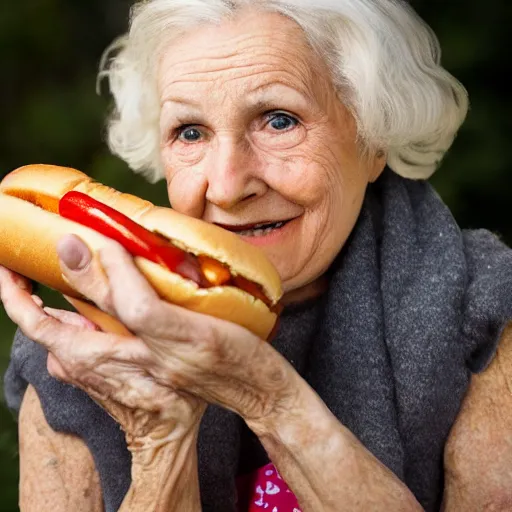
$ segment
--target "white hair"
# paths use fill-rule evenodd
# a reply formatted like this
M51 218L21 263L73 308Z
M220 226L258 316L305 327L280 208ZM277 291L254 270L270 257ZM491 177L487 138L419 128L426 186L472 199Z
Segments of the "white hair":
M441 66L439 42L433 32L419 17L408 4L401 0L145 0L135 4L131 12L130 30L108 50L102 61L99 78L107 77L116 104L108 122L108 140L111 151L126 161L133 170L143 173L153 183L164 176L159 148L159 104L156 85L157 60L161 50L186 32L204 23L219 23L237 13L241 8L249 6L279 13L295 21L302 29L309 44L327 63L340 99L351 111L356 120L359 138L367 148L386 151L388 166L404 177L416 179L428 178L436 169L452 142L467 113L468 103L466 88Z

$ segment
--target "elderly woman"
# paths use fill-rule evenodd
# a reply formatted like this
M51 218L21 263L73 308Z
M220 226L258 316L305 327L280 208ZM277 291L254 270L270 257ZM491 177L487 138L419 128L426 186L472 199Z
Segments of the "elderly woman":
M511 396L512 348L504 326L512 317L512 252L486 231L462 232L432 188L425 181L437 168L465 117L468 102L464 88L440 66L437 39L407 5L395 0L147 0L134 7L129 34L120 40L101 74L109 78L116 105L109 126L109 145L135 170L166 181L170 203L178 212L223 226L262 249L278 269L286 294L278 336L269 345L237 325L187 311L160 300L136 269L127 253L114 243L101 253L101 268L78 238L67 237L57 246L66 278L81 292L124 323L135 334L130 338L104 333L76 314L44 308L25 280L1 268L1 296L8 314L20 327L6 379L6 393L12 408L20 408L21 508L26 511L255 511L438 511L510 510L512 506Z

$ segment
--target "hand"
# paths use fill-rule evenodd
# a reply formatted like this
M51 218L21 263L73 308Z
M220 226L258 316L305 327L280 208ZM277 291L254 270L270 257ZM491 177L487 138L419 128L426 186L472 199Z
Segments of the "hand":
M40 342L49 350L48 367L50 373L61 380L81 388L106 410L121 426L125 432L131 451L139 451L145 448L155 448L171 441L181 439L193 428L197 427L206 406L202 401L190 396L185 397L151 379L145 370L152 357L148 349L134 338L122 338L99 332L94 324L85 318L75 313L44 307L40 297L30 295L31 287L29 280L5 268L0 266L0 293L6 312L28 337ZM140 366L127 364L136 360Z
M49 361L49 370L54 376L83 388L96 399L103 400L107 397L127 406L161 411L167 405L168 393L188 399L203 400L231 409L253 423L293 406L295 391L292 383L296 374L290 364L269 345L238 325L194 312L161 301L137 269L128 253L113 241L100 253L99 258L91 260L87 247L76 237L68 236L59 245L63 273L73 287L96 303L102 310L118 318L135 335L129 338L92 331L60 322L45 311L32 310L32 315L9 314L29 337L44 345L52 355Z

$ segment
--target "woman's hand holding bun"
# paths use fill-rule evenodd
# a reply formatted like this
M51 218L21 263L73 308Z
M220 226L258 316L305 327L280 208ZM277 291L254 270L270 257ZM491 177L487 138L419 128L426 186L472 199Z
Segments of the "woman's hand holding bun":
M27 337L41 344L49 351L48 370L57 379L81 388L103 407L123 427L132 455L132 485L121 510L156 509L173 501L177 510L199 510L196 442L200 421L208 402L218 404L236 412L253 425L268 422L279 411L288 410L297 390L292 383L295 373L291 365L266 342L242 327L227 321L190 311L161 300L136 267L131 256L116 242L110 242L99 252L99 258L92 259L87 247L77 236L68 236L60 241L58 248L63 274L71 286L109 314L119 319L134 334L130 336L102 332L87 319L75 313L47 308L31 296L29 281L0 266L1 299L7 313ZM184 500L175 500L178 494Z
M83 389L103 406L123 427L134 446L173 438L185 434L197 425L207 402L227 407L253 423L267 418L294 398L291 383L294 371L290 364L267 343L245 329L229 322L183 309L160 299L135 266L131 256L117 243L111 242L100 253L100 263L91 259L89 250L77 237L69 236L61 241L58 248L64 276L75 289L91 300L104 311L117 318L134 334L130 337L96 331L91 323L79 315L43 308L32 300L28 291L23 291L13 281L13 274L3 268L1 277L2 300L8 314L27 336L45 346L49 352L48 369L54 377Z

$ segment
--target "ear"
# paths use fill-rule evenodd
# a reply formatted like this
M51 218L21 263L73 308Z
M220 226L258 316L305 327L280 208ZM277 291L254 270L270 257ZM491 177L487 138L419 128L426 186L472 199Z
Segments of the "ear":
M387 161L387 154L384 150L380 149L371 157L369 169L369 175L368 180L370 184L376 181L383 171L386 165Z

